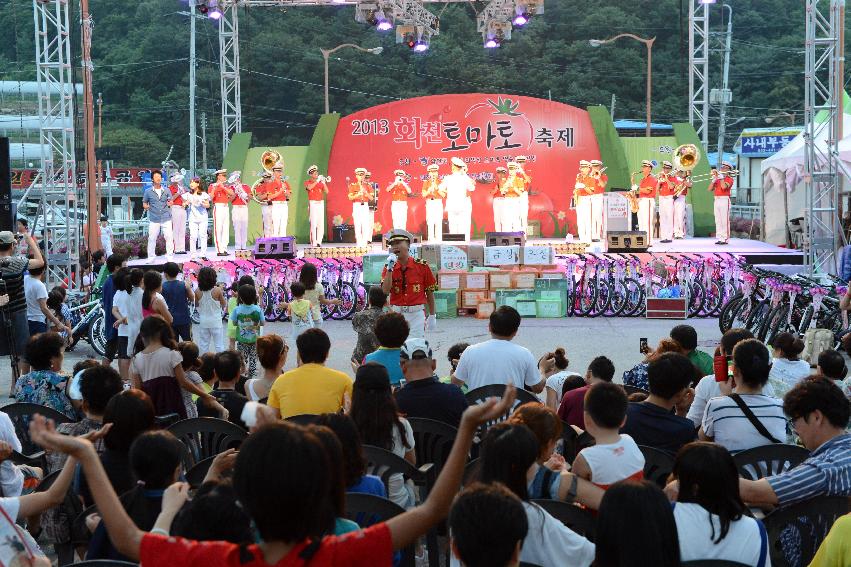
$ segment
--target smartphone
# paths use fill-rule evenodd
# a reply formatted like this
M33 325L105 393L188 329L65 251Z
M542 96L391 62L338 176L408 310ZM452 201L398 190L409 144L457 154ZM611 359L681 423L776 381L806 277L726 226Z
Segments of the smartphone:
M713 364L714 374L716 382L727 382L729 375L729 360L726 356L718 355L713 358Z
M639 352L643 354L648 350L648 338L644 337L640 339L640 343Z

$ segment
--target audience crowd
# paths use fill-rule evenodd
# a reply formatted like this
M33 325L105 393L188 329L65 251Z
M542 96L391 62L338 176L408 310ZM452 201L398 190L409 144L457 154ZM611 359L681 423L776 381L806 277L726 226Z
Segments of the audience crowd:
M257 290L249 276L234 282L231 305L213 270L200 270L197 291L177 278L176 265L166 264L165 275L126 268L120 254L108 257L102 298L109 337L104 361L85 360L65 374L63 320L48 308L38 266L31 266L25 283L32 336L25 347L26 372L14 384L15 400L45 407L27 415L28 428L0 413L1 564L50 565L42 546L52 544L59 557L140 561L144 566L399 565L411 548L420 565L440 554L457 566L677 566L701 559L767 567L774 552L763 518L794 504L801 515L825 497L851 497L851 451L849 387L844 356L834 349L820 352L816 369L798 358L804 346L794 335L779 334L769 347L741 328L725 332L713 356L698 349L696 329L680 324L633 368L619 370L603 352L584 369L573 369L563 346L538 357L514 340L521 332L521 316L511 307L496 308L488 321L489 340L449 348L450 376L437 376L437 354L426 339L411 337L405 317L385 310L386 297L378 287L368 290L369 307L351 322L359 340L351 357L353 374L326 365L333 344L321 326L321 308L332 303L310 270L293 287L293 301L280 306L294 321L290 338L264 332ZM244 441L211 457L204 481L188 486L187 454L200 452L198 442L170 434L168 424L197 416L228 420ZM769 475L743 475L736 457L758 447L768 451L796 445L801 458ZM851 566L851 516L838 518L810 565ZM382 521L346 511L353 494L393 508ZM791 565L804 565L801 536L783 539L782 551ZM22 459L22 441L45 448L45 456ZM201 324L191 327L187 303L197 301ZM294 353L296 367L283 371Z

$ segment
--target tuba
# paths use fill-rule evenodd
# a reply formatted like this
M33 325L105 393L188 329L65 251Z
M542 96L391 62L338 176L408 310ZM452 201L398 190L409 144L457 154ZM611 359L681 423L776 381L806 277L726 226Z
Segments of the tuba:
M264 170L271 173L273 168L277 162L281 161L281 156L279 152L270 149L266 149L261 156L260 162Z
M674 170L692 171L699 162L701 157L699 149L693 144L684 144L677 147L673 153L673 162Z

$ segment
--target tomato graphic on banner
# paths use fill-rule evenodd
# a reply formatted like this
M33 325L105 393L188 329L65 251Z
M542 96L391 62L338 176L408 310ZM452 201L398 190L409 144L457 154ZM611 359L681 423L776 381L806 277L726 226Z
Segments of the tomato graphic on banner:
M365 167L371 174L371 181L379 194L374 224L386 230L392 227L391 194L385 189L394 182L394 170L402 168L414 194L408 198L407 230L425 234L425 203L421 191L430 164L438 164L440 178L451 173L450 159L457 156L468 164L468 173L477 183L473 195L473 238L483 238L485 232L494 230L492 199L495 169L522 155L527 157L525 169L531 179L528 220L540 222L543 237L562 237L568 232L576 232L574 211L569 210L579 159L599 159L599 150L589 116L585 110L549 100L503 94L450 94L408 99L372 107L342 118L337 128L330 155L329 173L335 181L328 196L327 211L329 222L335 217L350 223L352 207L346 196L346 179L354 181L354 168Z

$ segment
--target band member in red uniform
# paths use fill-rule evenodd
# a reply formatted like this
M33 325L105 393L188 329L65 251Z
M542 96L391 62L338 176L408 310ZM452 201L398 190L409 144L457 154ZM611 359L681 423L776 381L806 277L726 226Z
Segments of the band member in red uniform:
M673 166L671 162L667 161L663 161L662 170L658 177L659 212L660 226L660 243L671 243L674 231L674 196L676 188L676 180L673 174Z
M355 169L355 173L356 181L348 184L348 197L352 204L352 216L357 246L362 247L366 246L372 238L373 226L370 221L371 217L369 209L369 203L373 197L373 192L372 187L365 180L367 169L360 167Z
M288 203L291 193L291 188L288 182L282 179L284 164L279 161L273 167L273 176L272 189L269 195L269 199L272 203L271 217L272 223L272 236L286 236L288 217Z
M596 180L591 175L591 165L589 161L580 159L578 172L574 188L573 200L575 208L577 223L577 235L579 240L583 242L592 242L591 196Z
M213 204L214 236L214 242L217 252L217 256L228 256L227 249L230 236L230 218L229 203L235 194L227 182L227 169L220 169L215 172L216 182L211 185L208 190Z
M655 215L655 200L658 187L658 179L652 174L653 164L650 160L642 160L641 173L642 178L638 185L633 185L632 189L638 192L639 209L638 214L639 231L644 231L647 235L647 240L648 244L652 243Z
M422 197L426 199L426 218L427 224L428 242L434 243L438 243L442 241L442 224L444 208L443 204L443 200L446 196L446 192L442 189L439 177L439 166L436 164L432 164L427 167L428 177L423 183L422 192Z
M594 178L593 189L591 193L591 238L592 242L597 242L602 239L605 225L605 209L604 205L605 201L604 195L606 191L608 181L608 177L604 172L603 163L599 160L590 160L591 170L590 176Z
M692 183L689 172L678 170L676 180L676 188L674 200L674 239L681 239L685 237L686 231L686 209L688 190L692 187Z
M272 206L269 197L274 187L273 177L271 172L266 171L260 174L260 179L258 179L252 187L252 197L261 207L263 235L266 239L272 236L272 219L271 214Z
M407 202L408 196L412 194L412 190L405 179L406 175L404 170L398 169L394 171L395 178L393 182L387 187L386 191L390 193L392 198L391 207L391 212L393 228L404 230L406 229L408 207Z
M310 234L310 240L311 246L320 246L324 238L325 226L325 206L324 197L329 191L327 183L330 183L330 177L322 176L318 174L318 166L312 164L307 171L309 178L305 183L305 188L308 194Z
M503 214L502 225L505 231L514 232L523 230L522 223L522 213L523 201L522 196L525 192L526 183L518 174L518 165L515 161L507 163L508 173L500 188L500 191L504 199L502 207Z
M406 231L395 229L388 233L387 240L391 253L382 274L382 288L389 298L390 309L403 315L409 324L409 337L423 338L426 330L436 330L435 304L433 292L438 287L430 266L424 261L412 258L409 254L409 249L413 236Z
M526 167L527 157L523 155L518 155L514 160L517 165L517 169L516 174L523 187L520 197L520 201L518 205L518 209L520 216L520 223L523 231L528 234L529 193L531 190L532 179Z
M712 180L708 189L714 193L714 216L715 220L717 244L722 245L728 244L729 236L729 224L730 200L731 190L734 182L732 176L728 174L732 169L732 165L724 160L721 166L720 174L716 168L712 168Z
M184 173L177 172L170 177L170 181L169 190L172 196L171 200L172 204L171 206L173 234L175 254L186 254L186 222L187 218L184 197L189 191L183 184L184 178Z
M505 230L503 226L505 197L502 192L503 185L508 176L508 171L506 167L500 166L495 169L494 183L494 187L491 193L493 200L494 229L497 233Z
M234 228L235 250L247 250L248 203L250 196L251 188L241 182L241 171L235 171L228 177L228 183L234 192L234 196L232 202L232 219Z

